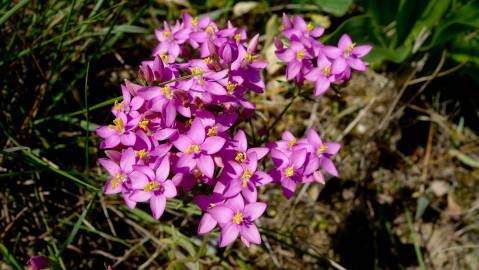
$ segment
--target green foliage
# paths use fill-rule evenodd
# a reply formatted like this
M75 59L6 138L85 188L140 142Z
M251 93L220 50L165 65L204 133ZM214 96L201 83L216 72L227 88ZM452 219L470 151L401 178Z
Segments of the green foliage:
M401 63L416 53L432 50L440 46L452 45L454 49L458 44L461 48L461 55L457 54L453 58L457 60L472 57L477 61L477 46L471 41L477 38L477 29L479 29L479 3L475 1L464 1L438 0L430 1L398 0L386 1L376 0L364 0L363 5L366 13L351 17L345 21L331 34L325 37L324 41L336 41L342 33L349 32L355 41L372 44L375 48L368 57L368 61L382 61L386 60ZM471 42L462 42L466 36Z

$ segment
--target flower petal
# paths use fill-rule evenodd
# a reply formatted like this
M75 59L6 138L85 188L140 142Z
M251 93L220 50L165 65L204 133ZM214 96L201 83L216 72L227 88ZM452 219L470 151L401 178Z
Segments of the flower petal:
M212 158L208 155L201 155L197 163L198 169L206 176L210 178L212 178L214 174L214 163Z
M224 138L217 136L210 136L212 137L207 137L204 142L201 146L201 149L205 150L207 153L208 154L214 154L221 150L224 145L226 141Z
M142 190L135 190L130 194L129 199L136 202L145 202L149 200L152 196L152 193L150 192L146 192Z
M158 196L152 196L150 199L150 206L153 216L155 219L159 219L162 215L165 209L166 204L166 200L165 196L160 196L162 195Z
M234 215L233 209L232 211L230 208L223 206L219 206L209 209L209 212L216 221L221 224L231 223Z
M261 238L258 230L256 226L257 225L252 224L248 226L240 226L240 235L244 238L249 242L254 244L258 244L258 246L261 242Z
M204 213L200 221L198 228L198 234L201 235L205 234L211 231L216 227L217 223L217 221L213 218L211 214L207 213Z
M120 166L115 162L110 159L105 158L102 158L98 159L98 161L108 172L111 176L113 176L117 173L120 172Z
M253 203L247 204L244 209L243 213L245 217L249 217L252 219L250 220L255 220L261 216L264 212L266 210L267 204L265 203L259 202L255 202Z
M164 189L164 194L166 198L172 198L176 196L177 195L177 191L175 186L173 182L171 180L167 180L162 184Z
M231 222L223 228L221 232L220 237L219 247L224 247L230 244L235 241L239 234L239 226L236 224Z

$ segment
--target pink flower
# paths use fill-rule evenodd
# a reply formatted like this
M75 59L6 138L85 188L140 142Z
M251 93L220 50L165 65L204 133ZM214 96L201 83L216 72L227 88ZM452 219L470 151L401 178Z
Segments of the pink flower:
M237 200L227 205L226 203L209 210L209 212L214 219L221 225L221 231L219 243L219 247L224 247L232 243L239 236L244 244L249 245L250 243L257 244L261 244L261 238L258 230L256 226L253 222L263 214L267 206L265 203L257 202L246 204L246 206L242 200Z
M271 154L273 161L276 167L270 174L272 178L281 183L283 190L284 195L289 198L294 194L297 184L302 182L304 179L304 165L306 158L306 153L307 153L305 149L293 150L290 155L288 155L280 150L272 149Z
M170 162L167 155L161 162L155 172L150 168L145 166L143 167L136 167L134 172L130 173L130 177L132 182L131 187L134 190L129 197L131 201L140 202L145 202L149 200L152 213L155 219L159 219L165 210L166 203L166 199L173 198L177 195L176 187L171 180L167 179L170 171Z
M307 164L305 167L305 174L307 175L314 174L314 179L319 182L324 183L324 178L318 170L321 167L327 172L332 175L338 177L338 172L334 164L331 160L331 157L335 155L339 150L341 146L337 143L333 142L322 142L321 138L314 129L309 129L307 132L307 138L300 143L306 146L304 147L309 151Z
M49 259L43 256L33 256L27 262L29 266L28 270L41 270L49 267L50 264Z
M186 168L191 171L197 166L202 173L208 177L212 178L214 171L214 162L212 156L214 154L221 150L226 141L224 138L217 136L206 137L205 129L200 119L196 118L192 123L190 130L185 134L179 135L178 139L173 142L174 146L182 153L176 165L179 168Z

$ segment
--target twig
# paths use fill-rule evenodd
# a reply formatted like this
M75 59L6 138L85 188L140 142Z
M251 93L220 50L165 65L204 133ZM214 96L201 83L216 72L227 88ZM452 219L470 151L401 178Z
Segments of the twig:
M349 133L366 114L375 102L377 100L377 96L374 96L369 102L358 114L355 119L348 124L348 125L338 137L337 140L340 141Z

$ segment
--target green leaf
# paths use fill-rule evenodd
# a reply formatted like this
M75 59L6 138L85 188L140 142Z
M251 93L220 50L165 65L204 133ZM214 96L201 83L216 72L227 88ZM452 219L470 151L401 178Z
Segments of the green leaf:
M449 13L437 28L434 32L433 36L428 44L421 49L428 50L435 46L454 39L458 37L458 35L475 28L479 28L479 2L475 1L470 1L469 3L458 8Z
M399 4L399 8L396 17L396 37L393 43L394 48L399 42L399 44L403 43L422 13L426 7L427 1L405 0L401 0Z
M374 20L378 25L385 26L387 25L396 19L396 15L399 7L399 0L390 0L386 1L382 0L365 0L365 10L372 16Z
M316 0L315 2L324 12L329 13L333 15L338 17L342 16L348 11L350 7L353 2L353 0Z

